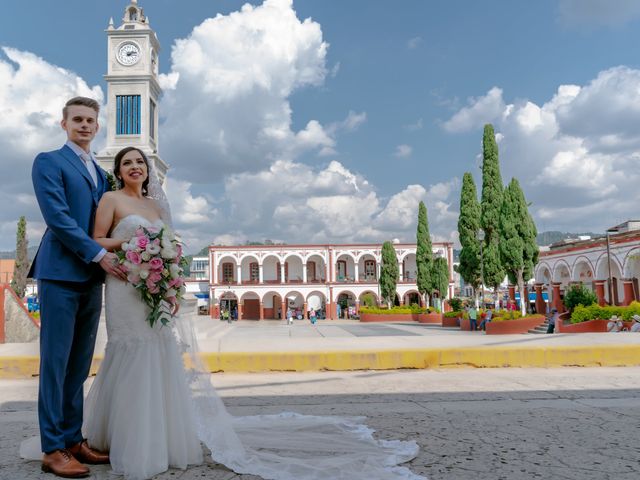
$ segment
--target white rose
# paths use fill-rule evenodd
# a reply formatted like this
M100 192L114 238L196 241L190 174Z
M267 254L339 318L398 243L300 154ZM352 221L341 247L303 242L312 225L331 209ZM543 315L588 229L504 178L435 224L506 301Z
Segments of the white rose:
M141 259L146 262L150 260L151 256L148 251L145 251L141 253Z
M183 284L180 288L180 295L183 296L185 295L186 291L186 286L184 285Z
M149 243L146 247L146 251L151 255L156 255L161 251L160 246L156 245L152 243Z
M171 264L169 268L170 270L171 277L174 279L179 277L180 275L180 267L176 264Z
M121 249L126 252L127 251L130 249L129 243L127 242L123 242L121 245Z
M145 269L141 269L139 273L139 275L141 279L145 280L148 278L149 274L149 270Z
M176 257L177 253L173 248L169 247L167 248L163 248L160 252L160 254L163 259L172 259Z
M167 290L165 294L165 298L174 297L177 295L177 291L173 288L171 288Z

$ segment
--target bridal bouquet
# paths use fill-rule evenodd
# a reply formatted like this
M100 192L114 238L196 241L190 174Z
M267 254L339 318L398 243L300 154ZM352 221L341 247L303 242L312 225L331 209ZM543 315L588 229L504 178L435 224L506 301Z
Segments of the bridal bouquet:
M151 328L159 320L163 326L168 324L172 317L172 313L185 292L183 273L188 261L182 256L182 246L173 233L168 227L157 228L149 227L139 227L130 241L122 243L122 250L116 252L121 268L127 275L128 282L132 284L140 293L142 300L152 309L147 318Z

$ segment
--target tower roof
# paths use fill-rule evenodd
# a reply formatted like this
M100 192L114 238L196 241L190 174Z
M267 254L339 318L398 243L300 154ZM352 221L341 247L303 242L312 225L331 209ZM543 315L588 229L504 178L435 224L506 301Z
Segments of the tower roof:
M149 29L148 19L144 14L143 8L139 6L137 0L131 0L131 3L125 8L124 15L122 20L123 24L117 29L122 30Z

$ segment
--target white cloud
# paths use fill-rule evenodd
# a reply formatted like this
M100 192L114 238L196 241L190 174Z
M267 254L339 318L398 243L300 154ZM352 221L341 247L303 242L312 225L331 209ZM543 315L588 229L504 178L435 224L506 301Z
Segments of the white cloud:
M91 87L73 72L51 64L32 53L4 47L0 51L0 152L0 177L2 181L0 192L0 250L13 250L15 246L15 232L19 216L24 215L27 220L27 230L31 246L38 243L45 227L34 196L31 181L31 168L34 157L39 152L59 148L67 138L59 124L62 115L61 111L66 99L79 95L91 97L102 103L103 95L99 86Z
M396 146L396 149L394 153L394 156L398 158L403 158L407 157L411 155L413 150L412 147L406 144L403 144Z
M468 106L461 109L456 113L449 120L444 123L445 130L449 132L462 132L475 128L479 125L492 122L499 118L505 111L505 105L502 96L502 89L494 86L485 96L477 98L472 98L468 99Z
M543 223L538 228L583 231L587 230L600 231L612 225L637 216L637 205L640 201L640 191L636 188L640 181L640 134L635 127L640 121L640 71L624 67L615 67L601 72L587 85L561 85L553 97L541 105L526 100L513 104L507 104L490 92L454 115L443 127L449 131L476 130L480 136L482 125L489 116L472 115L468 112L491 111L499 142L502 173L505 184L512 175L518 177L523 185L533 213ZM486 109L489 102L502 110ZM494 102L486 101L493 96Z
M172 49L171 81L164 79L165 84L174 83L174 88L167 91L161 106L164 117L162 128L163 155L175 168L175 176L196 183L208 183L225 174L261 169L280 158L293 158L306 151L322 151L325 155L334 152L335 140L323 125L311 118L303 130L296 132L292 130L291 109L288 96L301 87L322 85L327 74L326 63L327 44L323 40L320 25L309 19L302 21L297 18L291 0L267 0L260 6L245 5L238 11L208 19L194 28L188 37L176 41Z

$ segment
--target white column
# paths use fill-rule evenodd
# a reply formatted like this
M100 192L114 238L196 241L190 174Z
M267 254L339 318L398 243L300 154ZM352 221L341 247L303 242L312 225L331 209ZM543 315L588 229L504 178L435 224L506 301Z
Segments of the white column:
M303 265L303 283L306 284L307 282L307 265L306 261Z
M354 265L355 278L355 282L358 282L359 280L359 264L356 262Z
M218 282L218 267L216 255L217 254L213 253L210 258L210 267L213 275L212 280L213 278L213 284L217 284Z
M263 269L263 265L261 262L259 265L259 283L262 284L264 283Z
M381 266L380 262L377 262L376 264L377 276L377 280L381 279L380 278L381 270Z
M280 266L281 274L281 283L285 283L285 262L282 262Z
M402 262L398 262L399 274L399 281L401 281L402 283L404 276L404 263Z
M237 266L237 283L240 284L242 283L242 266L243 265L239 264Z

